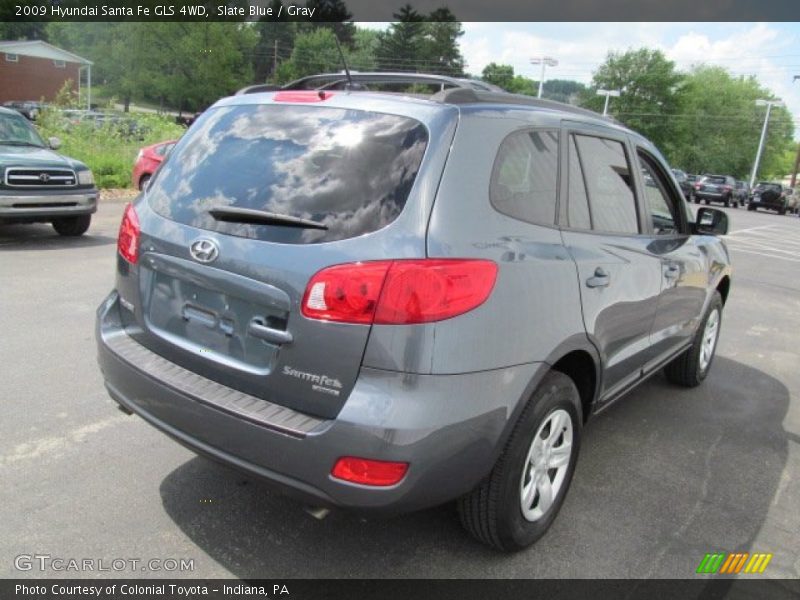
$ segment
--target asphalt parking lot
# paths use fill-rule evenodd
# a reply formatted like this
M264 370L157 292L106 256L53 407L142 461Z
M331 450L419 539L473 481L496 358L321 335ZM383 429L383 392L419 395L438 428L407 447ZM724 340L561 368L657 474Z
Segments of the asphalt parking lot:
M50 576L106 576L110 573L15 571L13 558L24 553L69 558L193 558L195 570L168 576L252 577L692 577L705 552L773 552L765 577L800 577L800 244L800 218L728 208L734 230L729 239L735 272L715 364L705 385L691 391L675 387L659 375L589 423L571 491L554 526L536 546L516 555L503 555L478 545L462 530L452 505L387 520L367 520L339 512L317 522L292 501L223 467L197 457L135 417L124 417L105 393L95 359L94 310L113 285L116 232L123 204L103 204L86 237L70 240L58 237L48 225L0 227L0 361L3 416L0 420L0 573L3 577ZM165 573L123 571L124 576L158 576Z

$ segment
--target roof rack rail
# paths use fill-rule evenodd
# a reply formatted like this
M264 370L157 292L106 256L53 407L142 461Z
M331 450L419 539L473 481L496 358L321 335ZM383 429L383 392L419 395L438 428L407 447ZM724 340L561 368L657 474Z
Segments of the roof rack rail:
M350 90L357 90L368 91L367 84L408 84L438 85L441 91L449 89L468 89L505 93L501 88L479 80L423 73L409 72L363 72L351 71L350 76L355 86L350 86ZM249 86L238 91L236 95L283 90L311 90L344 88L348 83L347 75L343 72L312 75L301 78L282 86L271 84L260 84Z
M520 94L487 92L461 88L463 89L447 89L434 94L430 99L437 102L453 104L488 103L511 104L555 110L588 117L598 118L615 123L619 123L611 117L602 115L591 110L552 100L544 99Z

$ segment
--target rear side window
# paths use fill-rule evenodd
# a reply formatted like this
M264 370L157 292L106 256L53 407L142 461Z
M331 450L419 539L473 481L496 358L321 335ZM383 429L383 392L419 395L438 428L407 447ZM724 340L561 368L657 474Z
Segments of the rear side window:
M316 243L350 238L379 230L395 220L403 209L418 172L428 141L427 130L420 122L405 117L356 110L292 105L239 105L212 109L203 114L170 153L147 192L151 207L163 216L194 227L255 239L295 244ZM219 206L256 210L314 221L326 226L326 230L274 225L216 221L208 211Z
M490 186L490 199L493 206L500 212L514 218L533 223L548 225L554 225L557 193L558 159L558 132L549 130L515 132L506 138L501 145L494 165Z
M618 141L594 136L574 135L575 143L589 202L592 230L614 233L634 234L639 232L635 197L628 157L623 144ZM571 181L570 187L578 184Z

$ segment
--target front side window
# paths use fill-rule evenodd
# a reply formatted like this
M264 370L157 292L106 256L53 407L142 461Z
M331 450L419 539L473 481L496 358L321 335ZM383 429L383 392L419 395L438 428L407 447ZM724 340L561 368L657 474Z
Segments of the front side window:
M585 135L575 135L577 153L581 166L588 196L593 230L603 232L629 234L635 234L639 232L636 203L631 172L624 145L620 141L604 138Z
M654 234L658 235L671 234L677 232L676 219L670 199L664 183L649 158L640 154L639 159L644 185L644 195L650 212Z
M541 131L519 131L506 138L500 146L493 170L490 185L490 199L492 204L498 211L514 218L533 223L551 225L555 224L555 212L557 193L558 159L558 132L549 130Z
M161 215L187 225L237 236L291 244L317 243L350 238L379 230L395 220L404 207L418 172L428 141L427 129L416 120L400 116L348 109L294 105L269 104L265 105L236 105L211 109L201 116L169 154L147 191L150 206ZM324 229L216 220L209 211L216 208L248 209L319 223Z

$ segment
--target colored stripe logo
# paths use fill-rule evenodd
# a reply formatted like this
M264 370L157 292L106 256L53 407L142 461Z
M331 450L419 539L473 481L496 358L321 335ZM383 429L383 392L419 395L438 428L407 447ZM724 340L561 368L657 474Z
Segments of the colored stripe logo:
M752 574L762 574L773 557L773 553L751 553L706 553L696 570L696 574L737 574L741 573Z

